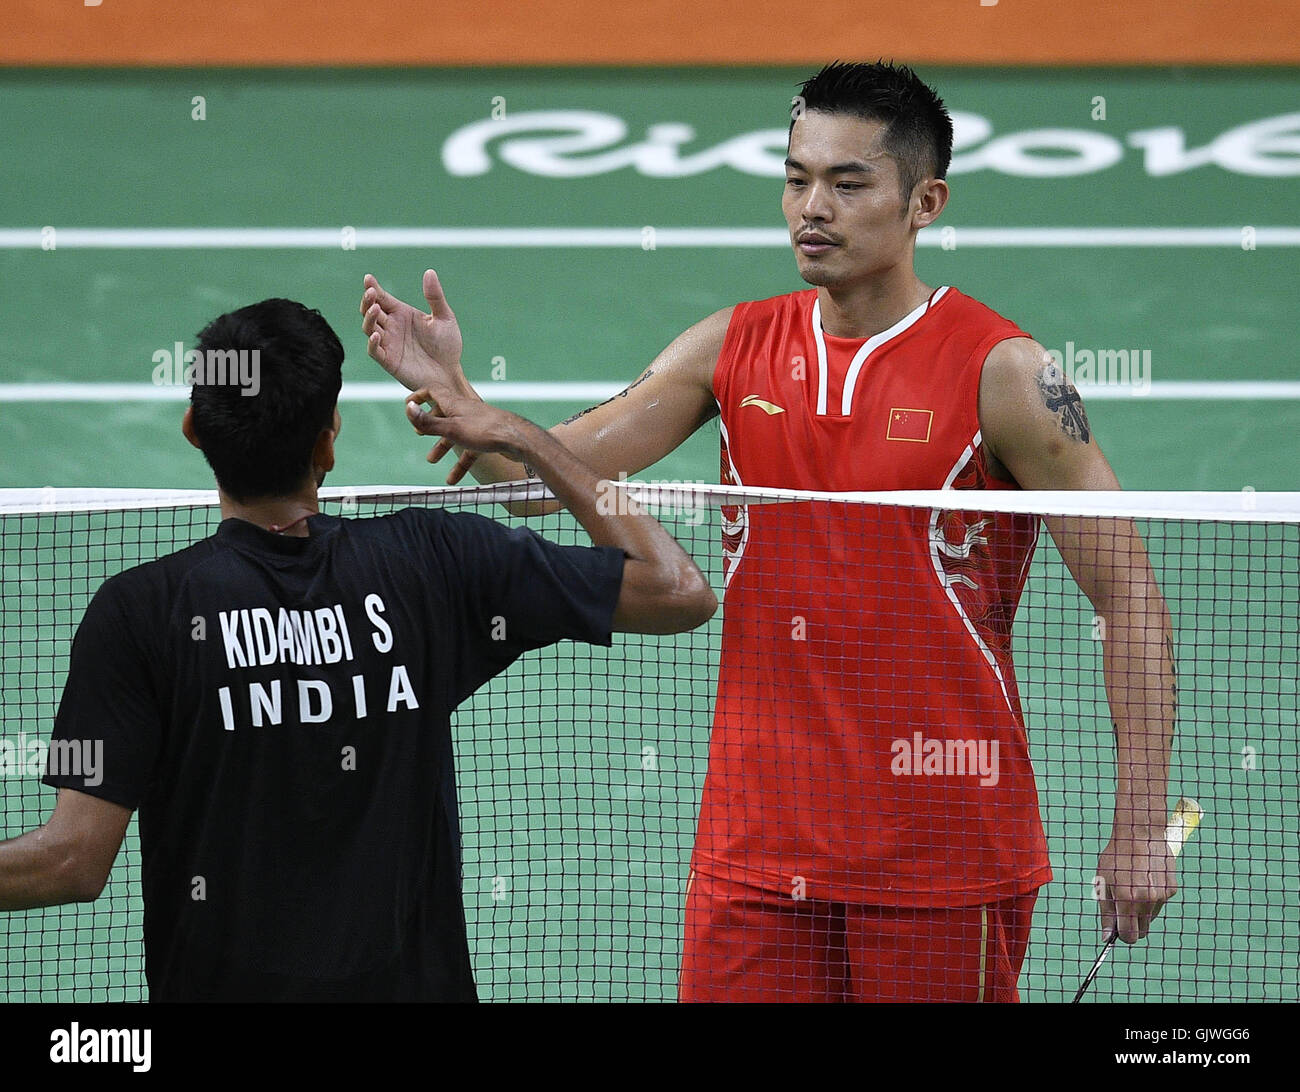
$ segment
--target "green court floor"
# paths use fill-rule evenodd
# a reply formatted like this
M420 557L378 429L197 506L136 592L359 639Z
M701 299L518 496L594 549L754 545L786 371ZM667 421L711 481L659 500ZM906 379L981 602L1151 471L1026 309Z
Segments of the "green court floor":
M366 356L356 308L364 272L414 300L423 268L437 268L465 331L465 370L487 395L547 425L588 404L547 384L629 382L680 330L726 304L803 288L782 245L678 244L673 229L780 229L779 137L801 72L785 70L189 72L0 72L0 273L0 486L209 487L208 468L178 433L183 402L153 397L154 354L192 337L215 314L270 296L287 295L320 309L344 338L349 385L386 378ZM924 71L958 115L959 145L943 224L956 229L952 248L931 242L917 252L923 280L956 286L1009 316L1049 348L1150 351L1152 394L1107 391L1088 399L1091 423L1125 488L1294 490L1300 457L1300 397L1277 397L1300 379L1296 216L1300 79L1289 71L956 70ZM477 956L485 997L671 997L682 877L706 743L713 638L702 634L668 648L630 647L617 667L655 693L647 664L673 663L684 702L676 758L652 790L628 788L648 730L653 693L568 693L595 665L548 660L490 697L460 760L468 810L490 834L467 834L467 907L483 938ZM1268 609L1296 602L1294 539L1279 552L1250 538L1235 543L1223 582L1228 602L1257 604L1255 622L1226 623L1226 644L1187 653L1207 682L1186 752L1231 823L1205 839L1206 872L1237 880L1170 923L1203 966L1158 989L1159 959L1117 973L1114 997L1296 998L1295 792L1283 783L1296 770L1294 616ZM348 399L333 485L442 483L402 416L397 385L389 398ZM59 958L30 927L18 982L15 932L8 933L9 1000L83 997L121 926L117 908ZM1223 695L1241 682L1219 659L1236 639L1238 662L1269 665L1251 677L1274 779L1267 790L1231 781L1241 770L1209 749L1225 733L1234 754L1252 738ZM1033 997L1056 999L1093 940L1073 886L1056 909L1056 945L1032 949ZM1043 738L1048 814L1073 815L1080 781L1105 774L1096 739ZM490 725L514 686L532 711L572 705L578 716L516 751ZM318 229L307 245L280 232L234 246L155 246L138 232L148 229ZM711 424L643 477L717 481L717 428ZM568 819L576 860L617 858L618 869L573 870L526 817L551 806ZM41 702L15 699L38 669L7 655L4 700L24 709L3 731L48 731ZM462 235L441 245L365 241L378 229L513 229L510 246ZM597 740L606 708L627 732L626 746L588 753L602 773L576 768L564 740ZM493 899L490 849L515 862L530 899ZM1081 884L1093 846L1053 841L1062 884ZM539 228L627 230L617 244L539 241ZM1250 977L1234 982L1224 948L1249 916ZM1082 617L1051 554L1038 563L1063 617ZM6 814L11 836L48 801L34 784ZM638 942L612 945L590 907L611 907ZM1175 228L1163 243L1105 242L1106 229ZM1087 717L1101 716L1095 663L1079 661ZM594 902L565 897L573 873L606 885ZM1022 245L980 243L981 229L1038 231ZM1026 698L1057 724L1062 700L1029 683ZM6 592L35 573L5 552ZM42 702L57 698L57 662L39 668ZM1092 245L1063 245L1045 229L1084 228ZM1253 877L1266 896L1244 908L1234 892ZM1196 570L1195 549L1170 546L1169 564ZM562 946L520 938L580 936L584 957ZM1210 611L1212 591L1200 586L1187 601ZM23 618L5 620L6 640L18 641ZM1219 229L1213 243L1196 242L1196 229ZM702 555L715 544L697 528ZM53 384L36 399L27 384Z

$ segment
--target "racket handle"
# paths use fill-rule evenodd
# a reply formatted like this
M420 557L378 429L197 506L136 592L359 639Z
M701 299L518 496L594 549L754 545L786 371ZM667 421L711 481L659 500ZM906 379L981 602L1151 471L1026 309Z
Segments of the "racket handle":
M1178 802L1165 830L1165 841L1172 855L1176 858L1199 824L1205 810L1194 800L1183 796Z

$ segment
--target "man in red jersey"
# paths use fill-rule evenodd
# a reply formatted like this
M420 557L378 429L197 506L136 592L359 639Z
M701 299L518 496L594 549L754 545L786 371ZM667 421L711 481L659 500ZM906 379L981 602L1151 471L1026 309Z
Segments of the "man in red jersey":
M717 705L687 901L681 987L682 1000L1014 1000L1037 889L1051 877L1010 653L1011 625L1038 531L1035 517L812 503L731 508L724 513L727 592ZM905 66L833 64L805 83L791 122L783 207L800 275L813 289L723 309L682 333L623 393L556 426L553 433L602 475L633 474L659 460L715 415L720 416L724 483L824 491L914 489L1118 489L1118 482L1094 439L1077 391L1028 334L955 288L925 286L913 270L917 231L938 219L947 201L952 125L940 99ZM1176 697L1170 619L1137 534L1127 521L1046 518L1059 552L1107 627L1103 664L1119 754L1113 834L1099 861L1102 928L1133 944L1177 888L1163 833ZM429 315L407 306L368 277L360 306L372 356L412 390L435 380L450 401L478 398L460 370L461 334L433 271L423 280ZM469 468L482 483L531 477L530 468L501 457L463 454L447 479L454 485Z

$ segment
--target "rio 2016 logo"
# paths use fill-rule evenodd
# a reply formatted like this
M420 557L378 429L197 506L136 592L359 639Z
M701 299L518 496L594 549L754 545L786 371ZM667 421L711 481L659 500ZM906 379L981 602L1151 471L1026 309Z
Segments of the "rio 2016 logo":
M664 122L648 125L642 138L629 143L629 127L622 118L605 112L571 109L516 113L474 121L455 130L444 142L441 161L450 175L470 178L488 173L496 161L535 176L568 179L598 176L630 167L645 177L671 179L690 177L724 167L755 177L783 177L787 135L785 127L741 133L708 148L685 153L682 148L696 139L696 129L683 122ZM1095 130L1060 128L1033 129L996 135L992 121L977 113L953 110L954 146L951 175L988 170L1011 176L1048 179L1092 174L1114 167L1134 148L1147 176L1165 177L1212 165L1238 175L1279 178L1300 176L1300 111L1236 125L1203 145L1191 147L1182 128L1172 126L1138 129L1120 137Z

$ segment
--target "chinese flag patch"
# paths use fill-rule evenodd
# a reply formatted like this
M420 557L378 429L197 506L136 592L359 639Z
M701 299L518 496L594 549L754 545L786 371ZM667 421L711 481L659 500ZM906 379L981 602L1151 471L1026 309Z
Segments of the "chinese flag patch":
M886 437L888 440L918 442L924 443L928 442L932 423L933 411L926 409L895 408L890 410L890 414Z

